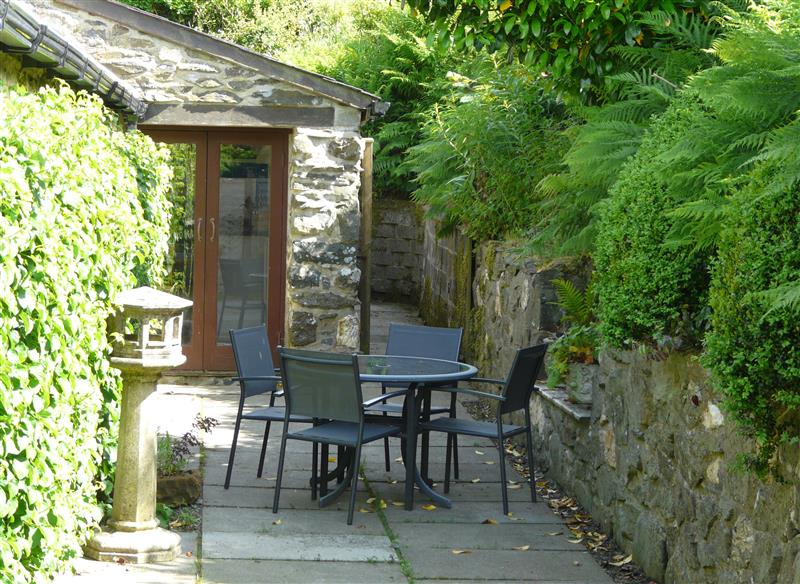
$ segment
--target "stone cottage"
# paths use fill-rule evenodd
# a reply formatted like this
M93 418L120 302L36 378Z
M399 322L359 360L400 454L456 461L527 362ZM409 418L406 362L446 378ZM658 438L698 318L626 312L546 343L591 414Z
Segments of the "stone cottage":
M359 125L388 107L374 95L110 0L0 0L0 52L24 54L23 67L43 68L103 96L108 104L121 110L130 123L171 149L174 165L172 242L169 284L173 292L195 301L183 335L189 370L225 370L234 368L227 330L267 322L272 342L312 348L351 350L359 345L359 192L365 147Z

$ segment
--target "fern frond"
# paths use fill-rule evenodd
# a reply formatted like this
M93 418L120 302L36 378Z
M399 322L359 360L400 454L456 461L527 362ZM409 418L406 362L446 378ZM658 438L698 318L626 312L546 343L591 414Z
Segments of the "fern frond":
M586 293L578 289L573 282L565 279L555 279L551 281L555 289L559 300L553 303L564 311L564 320L577 325L588 325L592 320L592 312L588 297Z

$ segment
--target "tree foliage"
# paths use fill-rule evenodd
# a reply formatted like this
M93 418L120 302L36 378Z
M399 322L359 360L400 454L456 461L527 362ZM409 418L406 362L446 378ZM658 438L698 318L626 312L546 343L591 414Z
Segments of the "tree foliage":
M100 98L77 95L65 86L60 89L46 88L33 95L20 90L0 89L0 251L0 425L0 582L47 581L65 559L80 554L80 544L100 518L97 493L110 487L111 457L115 443L118 379L108 360L106 321L115 294L137 282L155 284L162 278L169 217L165 191L170 177L165 154L139 132L123 132L113 114L104 109Z
M619 56L613 50L617 47L648 47L660 44L658 32L648 27L648 23L638 18L638 14L648 11L687 12L704 12L707 2L700 0L597 0L593 1L571 0L560 2L548 0L409 0L409 4L433 22L437 28L430 39L443 45L452 44L459 48L478 49L505 52L551 77L556 86L587 95L602 89L602 80L605 76L619 71Z

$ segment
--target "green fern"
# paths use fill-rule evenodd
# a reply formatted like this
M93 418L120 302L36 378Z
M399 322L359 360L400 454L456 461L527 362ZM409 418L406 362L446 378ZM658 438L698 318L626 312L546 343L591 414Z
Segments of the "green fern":
M564 314L563 319L567 322L574 325L583 326L589 325L594 319L594 315L588 291L582 291L578 289L572 281L564 279L554 279L551 282L555 289L558 299L554 304L560 308Z

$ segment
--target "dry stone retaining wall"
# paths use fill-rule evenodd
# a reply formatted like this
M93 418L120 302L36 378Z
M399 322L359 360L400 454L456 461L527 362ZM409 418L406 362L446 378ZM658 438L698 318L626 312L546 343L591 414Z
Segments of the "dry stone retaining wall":
M737 452L745 451L747 444L723 414L706 372L693 356L674 354L665 359L652 359L635 352L605 352L600 358L600 386L594 395L590 419L579 421L552 402L537 395L531 411L537 430L534 439L537 458L548 467L548 475L579 500L652 579L668 583L800 583L800 481L797 449L783 451L786 485L764 482L731 470Z
M376 198L373 205L372 252L372 292L380 297L392 300L402 300L415 302L419 301L423 251L423 228L420 209L414 202L406 200L386 199Z

